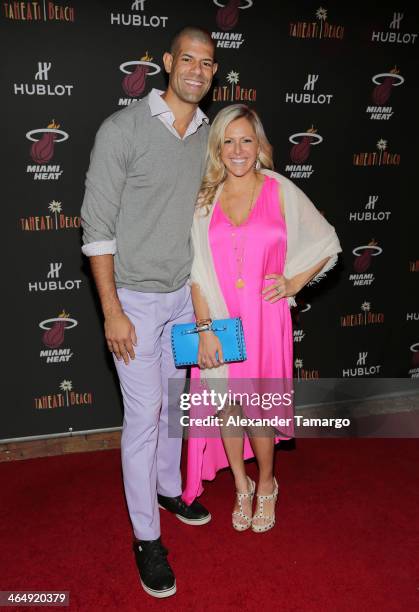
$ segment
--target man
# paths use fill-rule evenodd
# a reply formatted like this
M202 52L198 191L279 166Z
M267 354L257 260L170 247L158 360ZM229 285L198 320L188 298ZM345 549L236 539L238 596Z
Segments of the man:
M176 581L160 538L159 504L187 524L200 525L208 522L212 516L198 501L188 506L182 501L180 471L181 437L168 438L168 411L179 411L178 402L168 401L168 379L184 379L185 371L175 369L171 351L170 332L172 324L193 321L193 311L187 282L192 262L190 234L196 198L203 172L208 133L208 119L197 105L208 91L217 68L214 58L214 44L209 34L200 28L186 27L175 36L170 51L163 55L164 68L169 75L168 88L164 93L154 89L142 100L114 114L104 121L97 134L86 179L86 190L82 208L83 251L90 259L91 268L103 309L105 334L108 346L113 353L124 402L124 417L121 446L125 493L135 536L134 551L142 585L146 592L155 597L167 597L176 593Z

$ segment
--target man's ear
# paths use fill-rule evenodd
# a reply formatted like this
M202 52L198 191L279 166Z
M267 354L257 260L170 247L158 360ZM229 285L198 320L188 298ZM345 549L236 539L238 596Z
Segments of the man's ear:
M213 76L214 76L218 69L218 63L214 63L213 66Z
M163 55L163 60L165 71L169 74L170 74L173 62L173 56L171 53L167 52L166 51Z

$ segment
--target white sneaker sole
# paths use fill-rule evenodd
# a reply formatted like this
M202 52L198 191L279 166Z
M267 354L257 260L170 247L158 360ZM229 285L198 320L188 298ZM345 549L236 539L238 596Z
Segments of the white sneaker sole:
M157 591L146 586L140 578L141 585L145 592L146 592L150 595L156 598L165 598L174 595L176 592L176 581L174 584L171 588L164 591Z
M189 525L193 525L198 526L206 524L210 522L212 518L210 512L207 516L200 519L188 519L178 514L174 515L182 522ZM159 504L158 503L159 507L160 508L167 511L168 510Z

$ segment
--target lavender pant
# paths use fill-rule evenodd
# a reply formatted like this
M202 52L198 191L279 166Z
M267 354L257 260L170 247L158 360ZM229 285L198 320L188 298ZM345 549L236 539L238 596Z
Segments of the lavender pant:
M170 331L173 324L193 321L193 311L190 294L190 289L187 285L179 290L169 293L144 293L122 288L117 290L124 311L135 327L137 336L134 360L127 365L122 361L114 359L119 378L124 404L124 415L121 448L125 493L130 516L136 538L143 540L154 540L160 536L160 525L157 493L167 496L177 496L181 494L180 458L182 440L180 436L168 438L168 411L180 411L177 397L168 393L168 379L185 379L185 370L175 368L171 348Z

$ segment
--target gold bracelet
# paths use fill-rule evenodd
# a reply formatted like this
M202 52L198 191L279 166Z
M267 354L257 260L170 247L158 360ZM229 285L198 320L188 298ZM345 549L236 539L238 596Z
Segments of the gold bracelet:
M197 327L201 327L203 325L209 325L212 323L212 319L210 318L206 319L203 319L196 321L196 325Z

